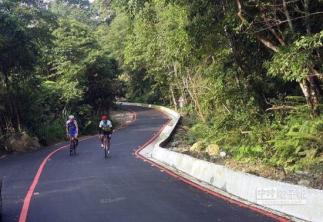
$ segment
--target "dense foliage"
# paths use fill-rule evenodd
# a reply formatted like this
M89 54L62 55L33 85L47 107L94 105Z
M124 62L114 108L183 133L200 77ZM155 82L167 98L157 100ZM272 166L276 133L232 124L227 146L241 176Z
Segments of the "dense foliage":
M117 89L120 84L117 78L117 62L111 57L109 52L100 44L102 36L97 31L101 23L96 17L98 10L92 7L88 1L59 0L46 3L40 0L27 1L15 0L5 0L0 2L0 119L0 131L2 140L13 134L25 131L32 135L38 136L43 142L55 140L64 137L64 122L70 113L76 115L80 123L83 132L88 132L94 127L92 119L100 113L108 110L112 103L118 91Z
M241 160L256 161L260 160L266 163L291 169L310 167L322 161L322 145L323 123L320 115L323 63L323 2L319 0L298 0L294 1L280 0L261 1L219 0L141 0L125 1L121 0L109 1L100 0L96 3L109 14L110 26L106 33L106 46L112 51L122 70L120 77L127 85L127 97L132 100L168 104L181 111L192 121L187 137L188 142L192 144L198 141L203 141L205 145L216 143L231 156ZM180 102L184 104L183 108L179 106Z
M27 1L3 0L0 4L0 71L1 77L0 94L1 134L27 129L39 136L45 138L58 132L62 120L70 111L80 116L83 127L91 126L91 116L109 107L115 96L124 96L129 100L170 105L182 112L191 122L186 141L191 144L201 140L204 144L217 144L230 155L240 160L259 161L288 169L306 168L322 163L323 124L320 113L322 107L323 51L323 0L317 0L215 0L95 0L92 5L86 0L57 0L44 3L40 0Z

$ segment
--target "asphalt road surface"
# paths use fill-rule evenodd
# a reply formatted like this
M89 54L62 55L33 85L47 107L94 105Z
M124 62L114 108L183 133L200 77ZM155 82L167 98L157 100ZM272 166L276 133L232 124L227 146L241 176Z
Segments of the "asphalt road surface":
M127 127L116 132L112 139L111 155L110 159L104 159L104 152L100 149L98 138L92 138L79 143L78 156L70 157L67 149L60 150L48 160L32 196L26 221L39 222L97 222L101 221L114 222L210 222L221 221L266 222L275 220L267 216L225 201L219 198L209 195L186 184L166 174L137 158L133 154L134 149L148 140L157 132L166 120L161 114L153 110L134 108L137 113L137 120ZM0 161L0 176L4 178L3 189L3 222L9 222L18 221L26 194L42 161L49 153L63 145L57 145L32 153L10 155Z

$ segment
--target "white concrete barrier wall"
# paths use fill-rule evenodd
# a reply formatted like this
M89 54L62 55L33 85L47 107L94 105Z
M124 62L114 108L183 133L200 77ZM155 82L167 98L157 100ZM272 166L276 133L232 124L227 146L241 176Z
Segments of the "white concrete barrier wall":
M264 178L245 173L234 171L226 167L194 158L187 155L178 153L159 147L155 147L152 154L153 159L155 159L173 167L213 186L241 198L257 204L301 219L318 222L323 222L323 190L312 189L301 186L285 183Z
M160 144L169 137L180 119L180 115L175 111L165 107L136 103L121 103L125 105L132 105L157 109L161 111L171 119L170 123L165 127L158 138L149 146L141 151L141 154L147 157L151 157L156 160L174 168L224 191L251 202L304 220L319 222L323 222L323 191L319 190L272 180L241 172L234 171L224 166L197 159L187 155L171 151L160 147Z

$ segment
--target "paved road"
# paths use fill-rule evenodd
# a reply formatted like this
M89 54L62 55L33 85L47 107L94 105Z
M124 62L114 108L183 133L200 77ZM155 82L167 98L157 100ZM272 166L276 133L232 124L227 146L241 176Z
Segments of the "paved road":
M93 138L80 143L79 148L79 155L75 157L69 157L67 150L59 151L48 161L32 198L27 221L38 222L94 222L98 221L121 222L176 222L241 221L264 222L274 220L245 208L241 208L209 195L193 188L134 157L133 150L146 141L156 132L166 120L156 111L136 108L138 113L136 122L114 134L112 144L112 154L110 159L105 160L97 139ZM37 152L10 156L0 161L0 176L4 176L3 200L4 198L3 222L10 222L17 221L23 204L23 200L41 162L49 153L59 146L54 146Z

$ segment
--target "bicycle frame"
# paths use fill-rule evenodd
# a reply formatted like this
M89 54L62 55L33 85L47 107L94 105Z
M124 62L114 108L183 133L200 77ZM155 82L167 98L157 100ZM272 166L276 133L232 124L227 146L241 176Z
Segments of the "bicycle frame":
M74 137L70 137L70 156L75 155L76 155L76 142Z

